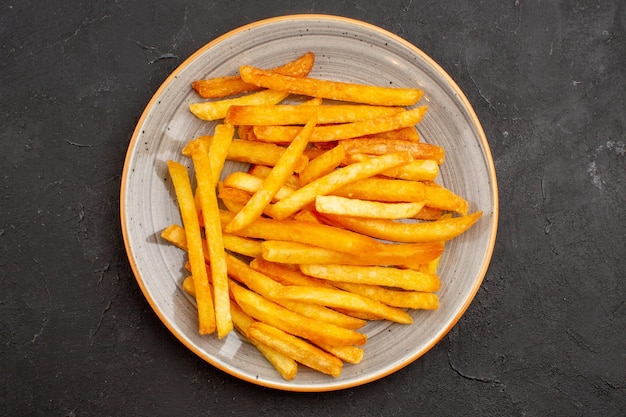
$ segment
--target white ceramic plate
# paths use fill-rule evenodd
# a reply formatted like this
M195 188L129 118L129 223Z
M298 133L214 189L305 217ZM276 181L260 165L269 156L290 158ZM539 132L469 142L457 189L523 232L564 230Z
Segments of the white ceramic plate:
M264 20L235 30L209 43L190 57L163 83L147 106L137 126L128 149L122 178L121 197L121 221L126 248L132 268L143 293L156 313L172 333L193 352L216 367L237 377L264 386L291 391L329 391L360 385L383 377L411 363L435 345L461 317L475 295L487 270L495 241L498 207L495 171L487 141L479 122L468 101L455 83L434 61L413 45L382 29L359 21L325 15L294 15ZM194 302L181 290L184 253L159 239L160 230L173 223L182 224L167 171L166 161L172 159L191 164L179 153L186 142L195 137L211 133L215 124L200 121L189 112L188 105L200 100L189 86L192 80L208 77L235 74L240 65L249 64L266 68L280 65L308 51L316 52L316 64L310 76L345 81L402 87L419 86L426 94L419 104L429 104L429 112L418 128L425 141L443 146L448 152L438 181L470 201L470 211L482 210L485 214L469 231L447 245L440 267L442 286L439 311L412 311L414 324L408 326L381 322L368 324L364 329L368 336L364 359L359 365L345 365L342 376L334 378L301 367L297 377L289 382L282 379L255 349L233 332L223 340L198 334ZM231 163L226 171L237 168Z

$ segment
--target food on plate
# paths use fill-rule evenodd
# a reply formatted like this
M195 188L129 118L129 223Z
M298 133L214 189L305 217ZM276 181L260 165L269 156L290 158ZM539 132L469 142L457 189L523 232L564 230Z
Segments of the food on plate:
M425 142L417 130L429 107L418 103L424 92L418 88L395 88L349 83L311 77L315 55L308 52L282 66L269 70L243 65L238 75L198 80L191 85L203 100L190 105L189 110L201 120L218 121L211 136L190 137L181 154L191 160L192 172L179 162L167 162L183 225L173 224L163 230L160 237L188 253L186 269L192 273L182 281L183 290L196 300L200 333L224 338L232 329L255 346L285 380L296 378L299 364L337 378L346 364L358 366L365 354L367 321L382 320L409 326L413 321L412 310L437 311L441 301L437 293L446 282L437 270L446 242L461 235L478 221L483 212L469 212L469 201L436 182L446 155L443 147ZM249 164L247 171L223 172L226 160Z

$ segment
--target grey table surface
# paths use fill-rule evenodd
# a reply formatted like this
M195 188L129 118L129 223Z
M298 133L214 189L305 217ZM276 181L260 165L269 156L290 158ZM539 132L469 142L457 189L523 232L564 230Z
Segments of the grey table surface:
M4 1L0 8L0 416L217 416L240 415L295 416L620 416L626 414L625 194L626 2L617 0L355 1L116 1ZM431 56L455 79L474 107L485 129L497 169L500 195L500 223L493 260L479 292L463 318L439 344L415 362L388 377L366 385L330 393L290 393L259 387L227 375L198 358L169 333L145 300L130 269L121 236L119 202L121 171L130 136L148 100L167 76L193 52L225 32L260 19L295 13L324 13L364 20L401 36Z

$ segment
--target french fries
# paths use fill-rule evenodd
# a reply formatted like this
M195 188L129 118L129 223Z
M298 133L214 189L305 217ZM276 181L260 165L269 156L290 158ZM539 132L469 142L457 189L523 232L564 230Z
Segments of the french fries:
M413 323L413 310L430 311L439 309L439 289L447 283L438 270L445 243L470 229L482 217L482 211L469 211L470 203L461 196L435 182L446 157L444 148L424 141L416 129L429 107L417 105L423 93L419 88L394 88L346 83L308 77L314 65L314 53L308 53L279 67L268 70L243 65L238 75L198 80L191 85L200 97L212 100L190 104L189 110L199 119L219 121L212 136L191 137L181 154L192 159L196 184L195 195L187 169L179 162L167 162L184 225L173 224L163 230L160 237L187 252L190 276L183 280L183 290L196 298L200 333L224 337L233 328L259 350L285 380L296 378L299 364L333 377L339 377L345 364L356 366L364 359L368 320L384 320L404 325ZM249 172L232 172L222 178L223 166L228 160L250 164ZM296 105L286 101L298 94Z

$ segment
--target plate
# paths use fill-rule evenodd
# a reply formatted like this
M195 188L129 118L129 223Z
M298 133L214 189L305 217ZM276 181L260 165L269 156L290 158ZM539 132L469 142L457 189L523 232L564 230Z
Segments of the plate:
M489 264L495 242L498 208L495 170L487 141L478 119L463 93L446 72L422 51L394 34L366 23L341 17L322 15L291 15L263 20L234 30L212 41L184 61L165 81L148 104L139 121L128 148L122 177L121 194L121 219L124 241L130 263L142 292L160 319L179 340L198 356L220 369L243 380L271 388L294 391L330 391L361 385L389 375L419 358L445 336L466 310L480 286ZM372 322L363 329L368 336L363 362L357 365L346 364L340 377L334 378L302 367L293 381L284 381L256 350L233 331L223 339L198 334L194 302L181 290L184 253L159 239L160 230L173 223L182 224L165 164L170 158L190 166L190 161L180 155L181 149L192 138L211 133L216 124L198 120L188 110L189 103L201 101L190 87L191 80L235 74L239 66L245 64L268 68L282 64L308 51L316 53L316 62L311 77L379 85L422 88L426 93L419 104L428 104L430 110L418 127L424 140L445 147L447 154L438 182L470 201L470 211L482 210L485 214L469 231L448 244L440 265L442 284L439 309L435 311L412 311L413 325ZM234 163L229 163L224 172L237 169Z

